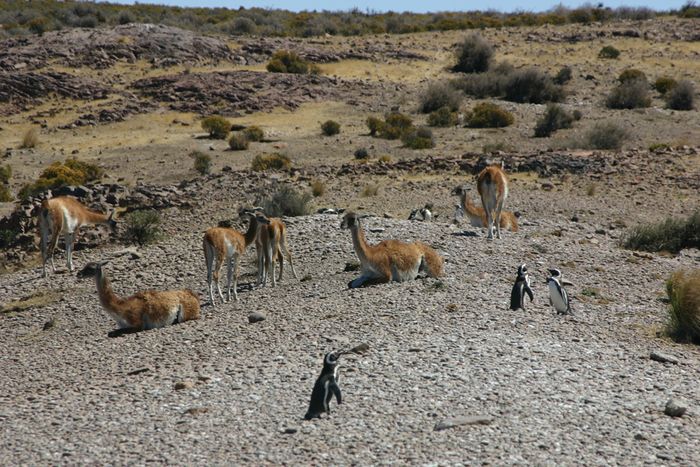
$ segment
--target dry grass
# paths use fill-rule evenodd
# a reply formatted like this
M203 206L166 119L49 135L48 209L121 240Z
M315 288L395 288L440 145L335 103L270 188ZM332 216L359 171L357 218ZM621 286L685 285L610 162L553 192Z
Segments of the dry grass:
M700 269L689 271L676 271L666 283L667 294L670 301L669 320L667 331L671 337L679 341L700 343Z
M38 130L34 127L32 127L24 133L21 143L19 147L21 149L35 148L39 142L39 134Z
M362 190L360 194L361 197L372 197L377 196L378 193L380 188L379 184L369 184L371 185L366 185Z
M326 190L326 186L322 181L318 179L315 179L311 181L310 185L312 194L314 197L318 197L323 196L324 193L325 195Z

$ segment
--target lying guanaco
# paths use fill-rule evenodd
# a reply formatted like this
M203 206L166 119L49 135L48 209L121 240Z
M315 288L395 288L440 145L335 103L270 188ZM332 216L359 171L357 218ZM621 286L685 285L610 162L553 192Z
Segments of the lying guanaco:
M269 224L261 227L256 241L256 245L258 265L258 285L265 286L269 274L272 287L276 287L276 282L282 280L284 267L284 258L285 256L291 268L294 278L298 279L287 243L286 227L283 221L278 218L270 218ZM275 279L275 262L279 260L279 276Z
M460 202L459 207L462 213L468 217L471 226L476 227L487 227L488 220L485 212L483 208L475 205L468 194L469 188L464 186L457 186L452 192L453 195L459 196ZM501 213L500 222L500 227L514 232L518 232L518 227L517 216L513 213L505 210Z
M355 212L347 212L343 218L340 227L351 231L354 249L360 261L361 276L349 283L349 288L357 288L366 284L385 283L393 280L400 282L415 279L420 271L426 271L429 277L439 277L444 274L443 265L443 259L432 247L420 242L408 243L396 240L385 240L375 245L369 245L366 240L364 232L360 223L360 218Z
M142 291L125 298L118 297L114 292L104 271L104 267L107 261L88 263L78 274L78 278L95 277L100 301L106 313L116 321L120 329L143 330L164 327L169 325L186 321L200 319L200 307L199 300L196 294L190 290L180 290L158 291L152 290Z
M43 264L43 277L47 277L46 262L50 259L53 272L56 271L53 255L59 239L60 233L64 235L68 270L73 271L72 255L75 238L81 226L86 225L107 224L113 232L117 224L114 218L114 211L108 215L90 210L74 198L65 196L48 199L42 202L39 217L39 224L41 239L41 249Z
M493 232L495 224L496 234L497 238L501 238L500 227L501 229L500 219L502 210L506 199L508 195L508 180L503 169L503 162L500 167L493 165L487 167L480 172L477 178L477 188L482 200L482 205L485 211L487 219L488 239L493 239Z
M214 306L213 288L215 283L222 302L230 301L232 287L234 299L238 301L237 286L239 265L241 256L249 245L257 239L261 226L266 226L271 222L263 213L257 210L241 209L239 213L239 218L250 221L245 235L232 228L220 227L214 227L207 230L204 235L203 244L207 273L207 284L210 303ZM220 269L225 260L227 267L227 297L225 300L220 287L219 278Z

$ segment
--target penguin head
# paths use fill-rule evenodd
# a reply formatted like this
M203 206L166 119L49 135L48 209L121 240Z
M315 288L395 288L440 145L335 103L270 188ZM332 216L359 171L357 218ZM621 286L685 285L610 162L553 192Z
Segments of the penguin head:
M555 279L559 281L560 280L562 275L559 269L548 269L549 272L551 276L551 278Z
M324 366L333 367L337 365L338 363L339 358L342 353L343 352L337 351L332 351L327 353L326 353L324 357Z
M523 276L527 274L528 271L525 263L522 263L518 268L518 272L516 273L520 276Z

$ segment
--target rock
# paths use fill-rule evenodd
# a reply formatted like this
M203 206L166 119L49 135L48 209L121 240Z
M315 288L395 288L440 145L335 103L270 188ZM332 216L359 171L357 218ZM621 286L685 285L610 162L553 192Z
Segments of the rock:
M368 343L362 343L358 345L348 351L354 353L358 354L362 354L368 351L370 347Z
M657 351L652 351L650 354L650 359L656 361L663 363L667 363L678 364L678 359L670 355Z
M493 417L486 415L472 415L470 416L461 416L445 419L437 423L434 428L434 431L440 431L466 425L487 425L493 422Z
M185 380L180 382L175 383L174 388L175 390L179 390L190 389L194 388L195 384L193 381L189 380Z
M286 427L283 431L284 434L292 434L297 433L298 429L299 428L293 427Z
M685 404L678 400L670 399L666 404L664 412L667 415L673 417L679 417L683 416L686 412L687 408Z
M128 376L138 375L139 374L150 371L150 368L144 367L146 368L141 368L127 373Z
M554 185L550 182L545 182L541 184L541 189L545 191L551 191L553 188L554 190Z
M267 318L266 317L263 313L259 312L253 312L248 315L248 320L251 324L263 321Z

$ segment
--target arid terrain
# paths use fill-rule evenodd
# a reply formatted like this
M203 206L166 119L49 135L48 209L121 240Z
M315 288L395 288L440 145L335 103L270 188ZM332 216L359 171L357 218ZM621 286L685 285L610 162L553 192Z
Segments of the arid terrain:
M142 247L124 244L100 228L85 228L73 260L78 270L90 261L110 260L105 268L118 294L128 295L140 290L190 288L203 300L201 320L110 338L116 324L101 308L93 280L80 280L67 272L62 251L56 257L58 272L42 279L31 204L21 205L12 221L25 230L23 246L3 252L0 279L0 382L0 465L139 463L196 464L389 465L533 464L540 465L695 465L700 442L699 346L674 342L664 333L668 317L665 281L675 270L700 267L700 250L687 248L676 255L623 250L619 240L636 224L690 214L700 206L700 112L668 110L657 93L647 109L611 110L602 104L621 71L634 66L653 80L663 75L696 81L700 73L698 20L662 18L647 21L480 30L495 47L495 60L540 67L552 75L567 64L573 71L562 106L582 112L581 120L547 138L533 138L533 127L546 106L497 101L515 115L515 124L502 129L434 128L435 148L418 150L369 135L365 120L398 108L422 125L428 117L417 112L421 95L431 82L453 79L454 45L468 33L459 31L353 37L279 38L204 36L170 27L134 24L95 30L72 29L0 42L0 165L12 167L11 192L36 179L49 164L72 156L98 164L107 175L83 191L85 203L101 208L156 207L163 220L161 241ZM368 216L362 220L370 243L391 238L430 243L445 259L446 276L350 290L347 283L358 275L351 239L336 213L285 218L299 281L287 271L278 287L255 288L255 250L245 253L237 302L207 305L202 233L225 219L244 230L235 213L283 184L307 193L312 182L322 182L326 191L310 201L313 208L353 209ZM474 175L490 161L503 162L511 183L506 208L520 213L520 230L488 242L485 230L453 222L455 185L473 183ZM302 420L325 352L367 343L367 352L340 357L343 404L318 421ZM230 151L226 141L208 138L199 121L214 112L226 116L233 125L260 125L266 137L243 151ZM621 151L577 150L574 142L599 120L622 124L630 134ZM280 49L292 49L321 68L321 75L274 74L264 70L269 55ZM570 282L573 316L559 316L548 303L545 281L548 267L559 267ZM507 309L518 264L529 264L535 299L524 312ZM274 151L290 157L289 170L253 172L253 157ZM211 174L198 175L189 154L196 149L212 157ZM431 222L407 221L410 211L432 202L437 217ZM338 136L322 136L319 125L330 118L342 125ZM622 51L618 60L598 59L598 51L607 44ZM688 408L681 418L663 413L669 399ZM26 131L38 128L38 144L19 150ZM481 101L465 95L460 113ZM10 214L17 204L2 202L0 214ZM358 148L367 148L368 161L353 158ZM250 324L248 315L257 312L266 318ZM480 416L481 424L466 423L469 416Z

